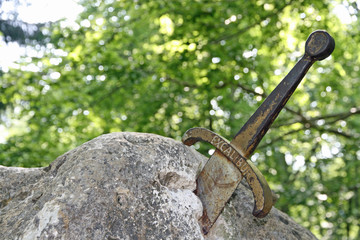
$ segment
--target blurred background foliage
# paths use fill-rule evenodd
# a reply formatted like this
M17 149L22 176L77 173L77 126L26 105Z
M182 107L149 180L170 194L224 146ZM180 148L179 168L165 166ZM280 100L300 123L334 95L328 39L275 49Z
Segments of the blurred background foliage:
M19 59L17 67L1 71L0 85L0 164L8 166L34 167L47 165L58 156L93 138L106 133L121 131L150 132L180 140L183 133L190 127L205 127L231 139L239 129L303 54L305 41L310 33L318 29L325 29L335 38L336 48L331 57L313 66L251 158L263 173L274 191L280 195L276 207L292 216L297 222L311 230L317 237L325 239L360 239L360 152L359 148L360 122L360 83L359 78L360 48L359 1L312 0L234 1L207 0L105 1L82 0L83 11L74 25L65 28L60 21L49 25L37 26L40 32L29 32L25 27L20 38L1 27L2 37L10 41L18 41L35 49L36 53ZM208 150L204 144L196 146L205 154ZM16 26L21 26L7 20L7 26Z
M3 6L5 2L9 2L11 0L0 0L0 27L1 39L6 43L12 42L16 42L22 45L32 45L42 43L45 37L41 28L46 27L44 26L48 24L42 23L34 24L25 22L18 18L19 13L14 9L8 10L4 10ZM12 0L14 6L18 6L22 4L21 0ZM4 8L7 9L7 7Z

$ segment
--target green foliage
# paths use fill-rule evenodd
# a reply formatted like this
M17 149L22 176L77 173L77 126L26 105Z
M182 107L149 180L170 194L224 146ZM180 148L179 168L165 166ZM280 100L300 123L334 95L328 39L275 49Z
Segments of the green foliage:
M345 25L334 14L338 1L218 1L214 0L100 1L83 0L85 9L74 27L62 28L60 22L51 27L51 39L44 49L38 47L42 53L41 57L25 58L18 69L13 69L2 76L0 102L1 120L9 135L0 147L0 164L11 166L46 166L59 155L101 134L118 131L150 132L179 139L188 128L197 126L211 129L224 136L233 137L264 99L294 65L302 54L305 40L311 32L317 29L326 29L336 40L336 48L331 58L317 63L310 71L251 158L263 173L271 186L280 196L276 206L290 215L297 221L324 239L359 239L360 199L360 152L359 148L360 120L360 98L359 65L360 29L356 19L360 12L354 1L343 2L343 6L348 8L354 21ZM206 152L205 146L201 146L201 151Z

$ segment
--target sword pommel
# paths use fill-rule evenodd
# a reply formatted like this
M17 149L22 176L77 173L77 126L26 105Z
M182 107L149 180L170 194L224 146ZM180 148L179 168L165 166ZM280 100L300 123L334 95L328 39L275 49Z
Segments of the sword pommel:
M312 59L316 61L317 60L319 61L324 59L330 56L333 51L335 47L335 43L334 39L325 31L320 30L313 32L308 38L305 45L305 51Z

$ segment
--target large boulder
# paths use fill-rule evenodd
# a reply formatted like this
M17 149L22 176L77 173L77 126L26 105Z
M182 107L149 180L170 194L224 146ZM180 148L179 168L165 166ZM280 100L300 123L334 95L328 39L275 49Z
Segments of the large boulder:
M315 239L310 232L297 224L285 214L274 208L265 219L257 219L252 216L253 199L251 192L241 183L207 237L202 235L198 222L203 210L201 202L193 192L196 186L196 178L206 162L206 158L191 148L171 139L151 134L135 133L113 133L98 137L57 158L49 167L32 169L9 167L0 167L0 239L145 239Z

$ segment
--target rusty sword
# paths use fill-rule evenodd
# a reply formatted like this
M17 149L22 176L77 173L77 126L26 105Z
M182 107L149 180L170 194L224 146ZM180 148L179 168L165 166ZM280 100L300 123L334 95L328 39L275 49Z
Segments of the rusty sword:
M204 207L203 215L200 220L203 233L207 234L214 223L222 211L225 205L244 176L253 193L254 199L254 204L253 215L256 217L265 217L271 210L273 203L273 199L271 191L265 179L261 173L251 161L247 159L253 152L277 116L314 62L322 60L330 56L335 47L335 43L333 39L327 32L318 30L312 33L308 38L305 44L305 53L288 74L265 100L235 136L230 143L225 139L215 133L203 128L193 128L188 130L184 135L182 139L183 143L189 146L199 141L204 141L208 142L214 146L216 150L204 167L197 179L197 186L196 193L202 202Z

